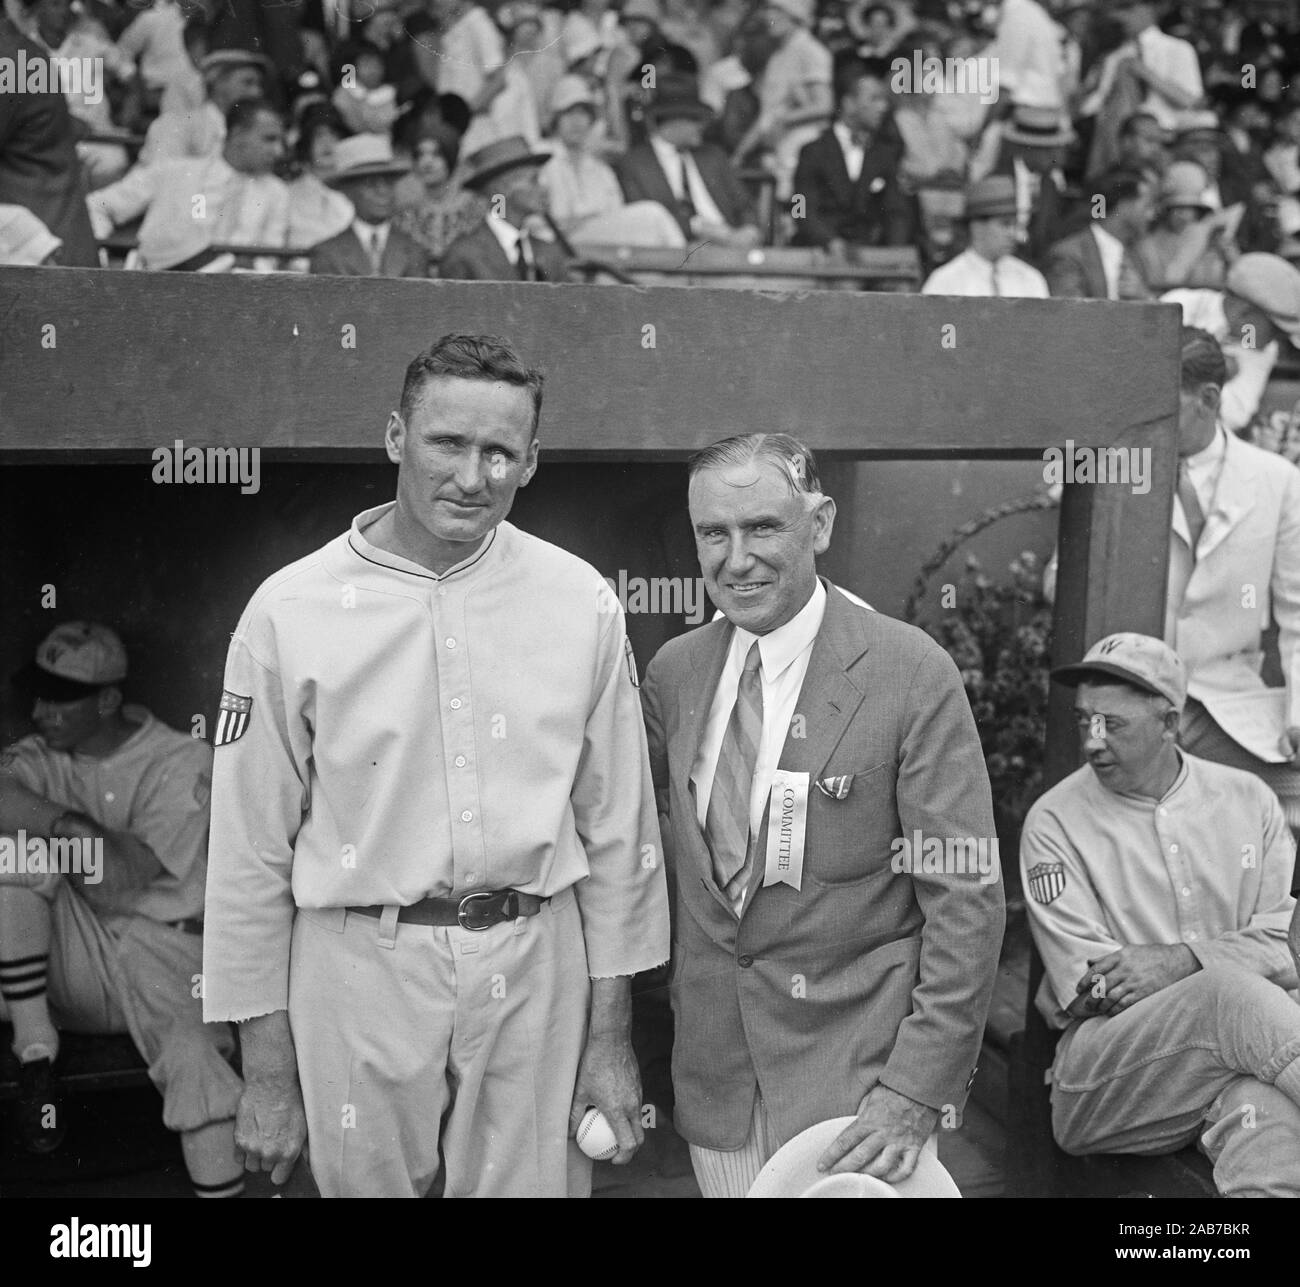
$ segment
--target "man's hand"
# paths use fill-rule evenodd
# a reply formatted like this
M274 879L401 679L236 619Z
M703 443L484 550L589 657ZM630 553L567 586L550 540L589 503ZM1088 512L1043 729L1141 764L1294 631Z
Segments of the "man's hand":
M617 1166L628 1163L645 1140L640 1120L642 1090L638 1066L631 1044L631 977L592 979L591 1010L587 1041L580 1062L570 1113L570 1133L575 1135L587 1108L594 1105L605 1115L616 1137L619 1152L611 1159Z
M240 1026L245 1088L237 1110L235 1136L236 1158L248 1172L270 1171L273 1185L286 1183L307 1140L306 1120L296 1067L296 1057L286 1011L281 1010L245 1021Z
M1089 962L1089 969L1075 987L1080 994L1088 994L1092 1002L1087 1008L1094 1014L1110 1016L1198 971L1202 966L1186 944L1170 945L1127 945L1108 955ZM1093 997L1099 975L1102 981L1103 996Z
M878 1083L866 1097L855 1121L844 1130L819 1159L818 1169L832 1173L860 1173L870 1175L890 1183L897 1183L909 1177L915 1169L921 1148L938 1125L939 1111L918 1102Z
M619 1150L611 1160L616 1166L629 1163L644 1141L644 1132L640 1122L642 1089L638 1065L628 1036L593 1033L589 1035L580 1063L570 1117L570 1131L574 1136L588 1107L593 1105L602 1112L613 1130Z

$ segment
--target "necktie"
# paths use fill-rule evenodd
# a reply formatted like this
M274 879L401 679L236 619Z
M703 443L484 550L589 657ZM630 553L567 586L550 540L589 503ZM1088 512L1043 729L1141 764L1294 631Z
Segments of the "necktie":
M536 280L533 269L533 258L531 254L530 238L528 232L521 232L517 242L517 257L516 264L519 280L530 281Z
M756 640L750 648L738 686L736 698L719 755L706 815L705 839L711 854L716 883L733 905L746 887L753 862L750 843L750 797L763 722L763 705L759 645Z
M370 256L374 275L381 275L381 269L383 249L380 230L376 227L371 233Z
M688 162L691 154L688 149L678 148L678 154L680 166L681 186L681 193L679 201L683 218L688 224L698 213L691 195Z
M1122 300L1142 300L1150 298L1150 293L1138 269L1126 251L1121 259L1119 272L1118 297Z
M998 298L1001 294L998 281L997 264L996 261L991 264L991 271L992 295Z
M1206 518L1190 475L1189 467L1186 460L1180 460L1178 472L1178 496L1186 518L1191 538L1191 550L1195 562L1200 538L1206 522Z

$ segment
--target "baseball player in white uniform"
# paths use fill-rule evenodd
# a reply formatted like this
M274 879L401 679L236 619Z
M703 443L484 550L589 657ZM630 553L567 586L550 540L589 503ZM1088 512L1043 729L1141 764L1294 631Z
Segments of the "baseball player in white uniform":
M639 1072L630 1045L630 976L662 964L670 951L665 881L635 671L619 605L593 567L503 521L517 492L536 472L542 377L494 337L447 336L413 361L384 441L398 472L396 501L359 514L349 531L264 582L242 615L229 651L216 743L205 968L207 1017L240 1021L246 1085L235 1138L248 1166L285 1181L303 1144L322 1195L426 1195L442 1173L445 1196L586 1196L590 1164L571 1136L588 1104L603 1110L620 1144L615 1162L629 1161L642 1139Z
M1097 642L1080 663L1053 672L1058 681L1078 688L1075 707L1086 764L1043 795L1028 812L1021 839L1021 864L1031 928L1046 971L1036 1002L1048 1025L1062 1030L1052 1072L1053 1131L1060 1146L1071 1153L1170 1153L1196 1140L1214 1164L1215 1183L1224 1196L1300 1196L1300 1010L1291 994L1298 980L1287 942L1295 848L1277 799L1252 773L1192 756L1176 746L1179 716L1187 694L1187 672L1172 648L1150 636L1122 632Z
M33 719L39 731L6 749L0 768L0 1012L14 1024L13 1049L20 1062L19 1131L28 1149L50 1152L64 1137L56 1078L60 1028L89 1033L130 1033L163 1097L163 1122L181 1135L186 1165L198 1196L237 1196L244 1182L233 1151L233 1126L242 1083L227 1062L235 1044L228 1024L203 1024L199 996L211 754L208 744L166 726L141 706L121 703L128 658L118 635L102 625L72 621L54 629L18 682L34 698Z

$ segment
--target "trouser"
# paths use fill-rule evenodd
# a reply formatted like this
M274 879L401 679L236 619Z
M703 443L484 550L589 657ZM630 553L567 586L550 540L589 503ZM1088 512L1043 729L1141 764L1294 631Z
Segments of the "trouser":
M0 885L21 887L49 905L50 924L48 998L51 1021L61 1030L98 1034L129 1033L149 1069L149 1076L163 1096L163 1121L168 1128L181 1133L235 1117L243 1083L227 1062L235 1047L230 1025L203 1023L198 985L202 977L202 936L137 915L96 913L64 875L7 877ZM2 999L0 1017L8 1017Z
M1300 1007L1278 986L1234 966L1209 966L1116 1014L1076 1022L1061 1038L1054 1066L1052 1098L1053 1130L1060 1147L1074 1155L1108 1152L1153 1155L1176 1151L1197 1139L1214 1165L1215 1184L1224 1196L1300 1196Z
M571 888L552 898L537 914L480 931L399 923L392 907L379 920L340 909L299 911L294 927L290 963L289 1011L308 1126L308 1158L322 1196L425 1196L437 1177L442 1155L445 1196L590 1196L591 1165L569 1137L569 1113L588 1022L590 989L580 914Z

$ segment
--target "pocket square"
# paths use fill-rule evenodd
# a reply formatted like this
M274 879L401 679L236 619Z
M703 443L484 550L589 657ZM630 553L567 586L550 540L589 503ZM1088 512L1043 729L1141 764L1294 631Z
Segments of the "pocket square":
M830 798L837 800L842 800L846 798L850 791L855 775L850 774L824 778L816 782L817 789Z

